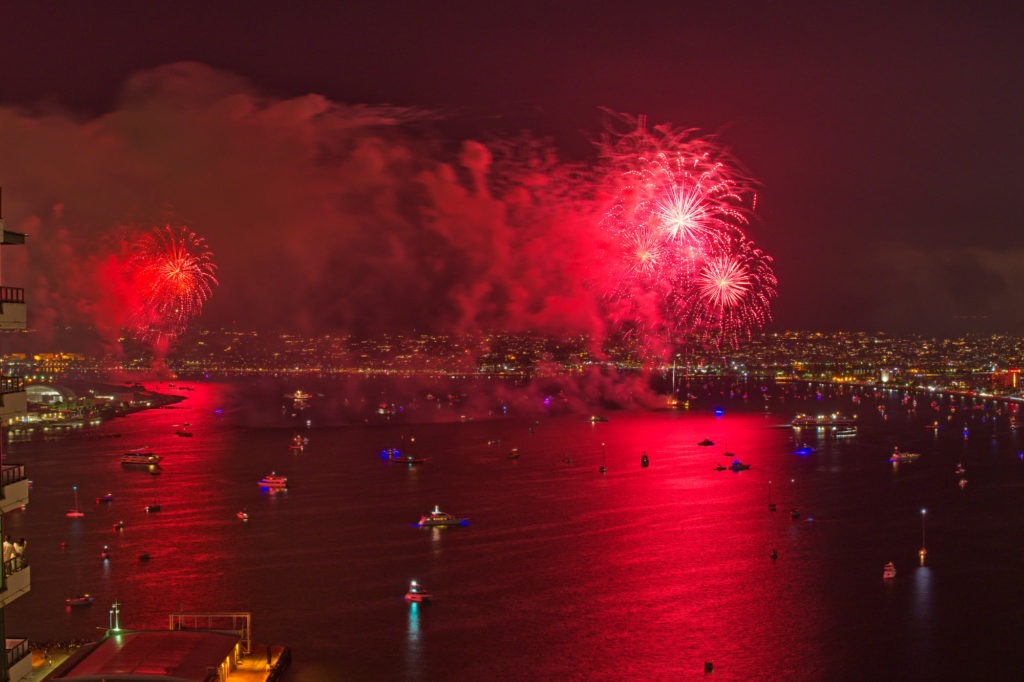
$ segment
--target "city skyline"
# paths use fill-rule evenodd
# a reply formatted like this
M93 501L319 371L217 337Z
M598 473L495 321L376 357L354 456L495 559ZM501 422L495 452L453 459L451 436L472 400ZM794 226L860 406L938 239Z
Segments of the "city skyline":
M527 5L449 9L358 5L327 10L252 5L243 18L207 7L111 4L77 10L35 5L10 8L17 26L0 73L8 86L0 102L0 179L8 228L29 233L25 281L37 330L92 323L105 338L117 338L119 319L99 314L111 303L92 294L83 256L100 252L128 226L189 225L216 255L219 284L198 321L290 328L307 333L438 325L442 331L486 322L549 332L590 332L599 312L585 304L587 257L563 214L517 259L506 258L518 205L508 196L481 191L484 175L494 178L498 147L527 128L535 138L549 138L565 164L593 164L606 109L712 135L757 182L757 214L746 231L772 259L779 284L767 329L857 329L944 334L1024 331L1024 317L1013 299L1020 283L1019 178L1012 164L1019 155L1021 32L1018 9L940 7L913 2L878 11L851 5L638 12L634 6L614 5L595 15L564 6L542 12ZM410 202L429 207L432 222L408 217ZM515 283L530 291L516 308ZM87 17L96 30L81 32L77 22Z

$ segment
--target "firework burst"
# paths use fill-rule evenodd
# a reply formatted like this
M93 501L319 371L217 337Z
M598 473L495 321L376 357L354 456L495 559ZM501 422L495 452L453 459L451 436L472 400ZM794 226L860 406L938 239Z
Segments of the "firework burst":
M216 268L205 240L183 227L164 226L147 232L131 245L127 266L129 285L133 292L134 303L129 318L129 326L134 335L142 340L159 341L174 338L182 333L190 320L199 315L204 304L212 294L212 289L218 283L214 275Z
M620 132L609 131L599 143L611 199L601 224L613 245L612 281L606 287L606 296L616 324L645 336L649 346L663 347L694 335L732 344L770 320L770 304L778 286L771 268L771 258L755 247L745 234L756 200L754 184L733 158L710 139L691 131L659 126L649 131L643 117L618 116L615 120L626 124Z

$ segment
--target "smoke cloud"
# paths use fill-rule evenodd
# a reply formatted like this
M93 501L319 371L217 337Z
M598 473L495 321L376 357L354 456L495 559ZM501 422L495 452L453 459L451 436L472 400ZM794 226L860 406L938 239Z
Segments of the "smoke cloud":
M84 120L66 112L0 108L0 157L7 228L30 234L25 257L5 252L5 283L27 286L30 303L30 326L46 339L59 329L93 329L94 340L114 348L127 314L116 291L112 260L125 230L170 224L185 225L207 242L217 264L218 286L196 324L286 330L307 334L326 331L371 334L383 331L464 332L496 329L601 335L603 326L592 277L603 247L587 202L580 201L567 166L552 161L550 149L466 140L454 145L431 133L432 113L398 107L345 105L314 94L286 100L266 96L241 78L197 63L178 63L135 74L125 84L117 107L107 114Z

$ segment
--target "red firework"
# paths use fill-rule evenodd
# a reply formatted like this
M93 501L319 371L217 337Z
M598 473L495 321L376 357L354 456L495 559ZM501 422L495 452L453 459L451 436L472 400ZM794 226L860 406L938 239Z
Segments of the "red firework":
M616 249L620 263L611 266L614 276L606 297L618 323L629 329L639 330L651 344L664 345L694 334L733 344L770 319L770 303L775 296L777 283L771 269L771 258L754 247L743 231L750 221L756 196L754 185L731 156L712 141L691 131L660 126L649 132L643 117L618 116L616 120L626 123L625 132L609 132L600 144L612 200L602 224Z
M143 234L130 248L127 272L135 303L130 313L129 324L136 337L148 340L161 340L175 337L183 332L189 321L200 313L205 302L211 296L213 287L218 283L214 275L216 267L204 240L186 228L166 226Z

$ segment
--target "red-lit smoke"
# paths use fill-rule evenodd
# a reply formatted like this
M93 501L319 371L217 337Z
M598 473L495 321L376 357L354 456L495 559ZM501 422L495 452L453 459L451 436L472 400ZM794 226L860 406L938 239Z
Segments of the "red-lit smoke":
M90 330L111 347L126 329L152 340L173 338L187 324L288 330L297 334L411 332L431 333L516 332L588 336L597 350L607 335L633 329L647 348L660 352L693 334L729 344L767 321L776 286L770 260L745 234L753 216L754 183L714 140L667 127L647 129L640 118L602 137L596 159L569 163L550 145L525 136L450 144L431 132L433 113L398 107L347 105L316 95L282 99L267 96L237 77L191 62L138 73L129 80L115 109L92 119L0 107L0 137L8 228L30 231L30 261L15 284L25 283L31 294L30 325L42 332L58 329ZM167 230L153 232L132 256L114 238L124 224L149 226L184 223L203 239L184 245L184 260L177 260ZM216 272L208 253L217 253Z

